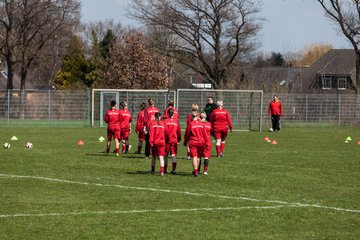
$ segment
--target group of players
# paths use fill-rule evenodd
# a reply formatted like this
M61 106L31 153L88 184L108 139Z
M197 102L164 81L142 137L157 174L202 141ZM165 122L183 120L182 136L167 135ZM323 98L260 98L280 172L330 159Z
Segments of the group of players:
M162 116L160 111L155 105L154 99L149 98L147 107L145 103L140 104L140 110L137 116L137 120L135 130L138 136L138 150L134 153L141 154L143 143L145 140L145 156L147 160L152 155L151 166L151 173L155 175L156 159L158 158L160 162L160 175L162 176L167 173L168 161L168 157L170 154L172 165L171 174L176 174L178 145L181 143L181 128L179 122L179 112L174 106L174 101L169 100L168 105ZM196 103L192 104L192 111L187 117L187 124L184 136L183 143L187 148L188 155L188 159L192 159L193 171L194 178L199 175L201 164L201 159L204 159L203 175L208 175L208 168L212 150L212 142L211 137L213 136L215 140L216 150L217 157L223 157L228 130L232 131L233 129L231 118L229 113L223 106L223 101L219 100L215 105L213 98L209 97L204 111L199 114L199 108ZM127 154L130 149L129 140L132 118L125 101L120 103L119 109L116 108L116 100L111 101L111 107L106 113L104 119L108 125L107 132L107 139L106 154L109 154L112 140L115 139L115 155L119 156L120 143L122 146L122 152Z

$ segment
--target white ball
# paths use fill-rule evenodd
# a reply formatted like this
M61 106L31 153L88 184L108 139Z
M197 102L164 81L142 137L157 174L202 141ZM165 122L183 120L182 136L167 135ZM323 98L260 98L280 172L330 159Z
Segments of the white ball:
M3 147L6 149L8 149L12 146L8 143L4 143Z
M273 132L273 128L270 128L269 131L272 132Z
M25 146L25 147L29 149L33 148L33 144L31 142L27 142Z

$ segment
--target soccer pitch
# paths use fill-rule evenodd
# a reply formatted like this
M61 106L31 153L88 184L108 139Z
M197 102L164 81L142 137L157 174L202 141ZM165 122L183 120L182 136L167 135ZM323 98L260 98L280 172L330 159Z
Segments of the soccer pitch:
M360 130L356 128L303 128L283 129L280 133L258 132L230 132L226 143L225 158L211 157L207 176L192 177L191 161L186 160L186 148L180 144L177 175L168 174L164 176L150 174L150 160L145 160L144 156L133 154L137 146L137 137L133 132L130 141L133 147L130 154L121 154L118 158L113 155L104 156L105 142L97 142L100 136L105 137L106 128L0 128L0 143L11 143L11 149L0 148L0 239L260 239L360 239L360 144ZM277 141L277 146L263 140L264 136ZM25 142L33 142L33 150L25 149ZM16 136L19 141L10 141L11 136ZM352 139L348 144L344 141L349 135ZM77 140L83 140L85 145L77 145ZM156 171L160 167L157 161Z

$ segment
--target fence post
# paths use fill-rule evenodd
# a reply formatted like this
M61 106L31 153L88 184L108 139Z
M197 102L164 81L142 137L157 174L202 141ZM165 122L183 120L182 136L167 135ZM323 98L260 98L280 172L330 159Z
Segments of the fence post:
M341 96L339 93L338 98L338 125L341 126Z
M50 127L51 123L51 93L49 89L48 91L48 127Z
M308 123L308 106L309 102L308 95L306 95L305 111L305 120L306 126Z
M8 120L7 118L8 122L8 127L10 124L10 91L12 90L8 89L7 92L7 96L8 102L7 100L8 105L7 103L7 108Z

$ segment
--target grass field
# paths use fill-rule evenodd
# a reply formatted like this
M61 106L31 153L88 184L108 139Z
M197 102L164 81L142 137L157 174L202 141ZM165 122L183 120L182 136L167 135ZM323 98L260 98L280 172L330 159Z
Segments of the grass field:
M0 148L0 239L193 239L360 239L360 146L355 143L360 140L360 130L355 128L283 129L281 133L255 132L233 132L228 138L224 158L211 158L208 176L200 175L197 179L192 176L191 161L185 159L185 147L180 147L177 175L150 175L150 161L139 155L132 154L122 155L118 158L104 155L105 144L97 141L100 136L105 136L105 128L32 128L0 128L0 143L11 142L11 149ZM262 140L266 136L277 141L278 145L272 145ZM31 141L35 147L28 151L24 146L26 141ZM131 140L135 150L137 140L133 135ZM86 143L81 146L75 144L80 138ZM353 140L346 144L345 139L349 135ZM9 141L14 135L18 137L19 141Z

